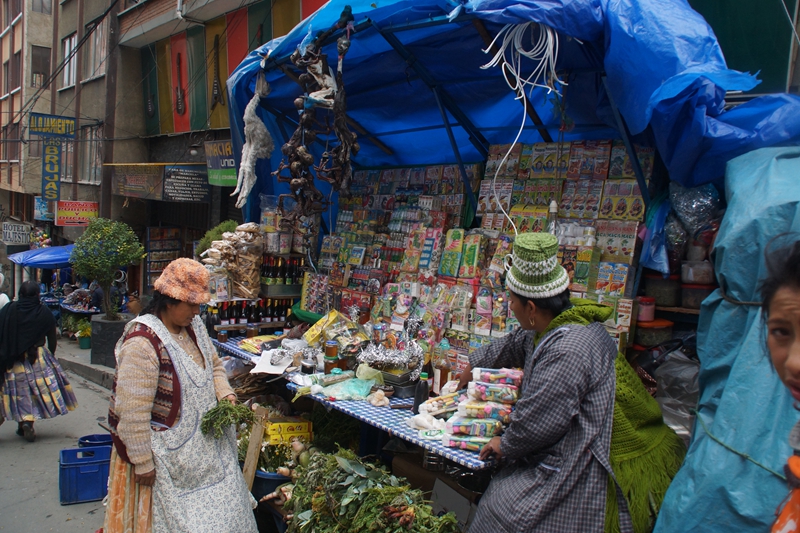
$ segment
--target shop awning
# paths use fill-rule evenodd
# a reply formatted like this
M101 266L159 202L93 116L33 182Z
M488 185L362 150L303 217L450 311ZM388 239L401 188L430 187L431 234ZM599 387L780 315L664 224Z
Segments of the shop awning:
M25 267L53 269L67 267L70 263L69 259L74 245L70 245L42 248L30 250L13 254L8 257L10 261Z
M484 0L464 2L442 0L379 2L368 0L332 0L289 33L251 52L229 78L231 128L237 162L243 142L243 111L254 93L255 79L264 62L272 91L258 110L279 148L296 128L297 114L292 101L301 93L288 57L307 36L329 28L339 17L346 3L353 7L355 30L343 65L350 127L359 134L361 150L354 160L360 167L456 163L441 113L445 109L464 162L484 161L487 145L509 143L516 135L522 119L522 104L507 85L500 68L480 69L492 58L482 51L504 25L538 21L556 30L561 37L556 69L569 75L565 96L570 129L563 133L564 140L619 137L605 84L633 134L642 134L641 141L656 145L673 179L689 186L721 180L727 160L756 148L797 140L800 135L800 98L784 94L761 97L725 111L725 91L747 91L759 84L755 76L727 69L719 44L705 20L684 2L593 0L588 2ZM561 118L553 95L541 88L530 101L539 119L538 126L529 118L518 142L528 143L559 138ZM259 193L288 193L288 188L268 176L279 164L281 153L276 148L270 161L260 161L247 217L253 218ZM337 32L323 49L335 69ZM325 149L325 138L317 143L320 152Z

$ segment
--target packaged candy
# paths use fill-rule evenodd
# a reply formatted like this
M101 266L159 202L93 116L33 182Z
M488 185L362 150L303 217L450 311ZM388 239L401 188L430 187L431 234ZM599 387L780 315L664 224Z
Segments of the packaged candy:
M511 406L495 402L485 402L470 400L458 405L457 414L462 417L484 419L495 419L505 424L509 423L512 410Z
M466 435L482 437L492 437L498 434L502 429L502 425L499 420L493 419L466 418L458 416L454 416L447 421L446 428L448 433L455 435Z
M419 412L432 415L434 416L447 413L455 412L458 408L459 402L465 398L466 391L462 390L449 394L442 395L430 399L419 405Z
M503 368L499 369L479 368L473 368L473 380L489 383L498 384L508 384L517 387L521 387L523 376L523 371L518 369L511 369Z
M442 438L443 445L447 447L461 449L461 450L478 452L492 439L488 437L468 436L458 436L445 433Z
M496 384L484 382L471 382L468 387L468 393L471 398L484 401L494 401L507 404L515 404L518 398L518 389L515 385L500 384Z

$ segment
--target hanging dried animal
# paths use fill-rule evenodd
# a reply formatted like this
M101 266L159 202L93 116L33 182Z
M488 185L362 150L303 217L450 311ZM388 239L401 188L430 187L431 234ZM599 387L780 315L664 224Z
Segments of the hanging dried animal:
M231 196L238 194L236 207L241 208L245 205L248 196L256 181L255 166L258 159L270 157L274 149L274 142L265 125L256 112L262 98L269 94L270 88L262 72L258 75L254 95L246 107L244 114L244 127L245 141L242 151L242 156L237 178L237 186Z
M298 126L290 139L281 148L284 158L274 174L280 182L289 184L291 194L281 196L279 205L284 206L286 196L297 202L292 210L283 212L282 224L284 229L295 230L299 228L301 217L310 217L322 212L328 207L322 193L316 187L311 169L317 172L317 177L331 184L334 190L346 194L352 173L350 157L358 152L359 146L355 134L347 128L346 97L342 74L343 59L350 46L350 40L344 35L337 40L338 67L335 76L329 65L326 54L321 53L321 47L335 31L346 28L349 35L353 18L351 6L345 6L340 18L330 29L321 33L310 43L304 42L291 56L292 63L304 72L297 77L304 94L295 100L295 106L300 114ZM317 165L308 147L317 140L318 135L330 135L332 132L338 142L331 150L326 150ZM317 108L333 111L333 128L326 117L323 125L316 117ZM288 169L288 175L283 173Z

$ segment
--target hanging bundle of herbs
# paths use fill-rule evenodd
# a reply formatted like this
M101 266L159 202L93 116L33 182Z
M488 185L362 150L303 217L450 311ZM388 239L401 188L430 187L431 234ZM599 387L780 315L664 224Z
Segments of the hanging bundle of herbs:
M253 411L248 407L242 404L234 404L228 400L223 398L218 404L207 412L203 417L201 421L201 430L204 435L211 433L216 438L221 438L225 430L232 425L238 426L242 424L252 425L255 419Z
M411 532L420 533L455 533L459 531L455 516L450 513L440 517L434 515L430 506L424 502L422 491L409 488L404 479L395 477L382 468L362 461L351 451L340 449L336 455L317 453L311 455L308 466L296 468L296 479L291 498L285 505L293 514L288 533L302 532L329 533L352 533L368 531L377 531L391 533Z

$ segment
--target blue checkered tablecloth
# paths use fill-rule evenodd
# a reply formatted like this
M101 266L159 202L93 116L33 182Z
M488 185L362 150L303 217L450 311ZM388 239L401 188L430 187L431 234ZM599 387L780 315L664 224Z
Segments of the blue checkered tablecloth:
M218 349L222 353L248 361L252 360L252 354L238 347L238 340L229 340L223 344L215 339L211 339L213 343Z
M365 401L330 401L321 395L311 395L310 397L328 407L338 410L363 422L378 428L392 435L413 443L423 448L434 452L461 465L474 470L486 469L494 463L479 460L477 452L464 451L444 446L440 440L428 440L419 438L417 430L410 427L405 421L413 416L411 409L392 409L388 407L376 407ZM398 399L391 397L390 405L413 405L413 398ZM290 381L286 386L294 392L299 387Z

